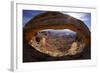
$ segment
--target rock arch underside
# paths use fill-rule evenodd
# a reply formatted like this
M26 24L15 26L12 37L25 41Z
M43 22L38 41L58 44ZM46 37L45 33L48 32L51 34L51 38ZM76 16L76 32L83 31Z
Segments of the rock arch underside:
M34 49L40 53L43 54L48 55L48 56L53 58L54 59L60 59L64 57L65 59L66 57L70 59L74 58L78 56L78 57L84 54L83 52L86 51L84 52L89 51L90 51L90 50L91 40L91 34L89 29L85 24L84 22L69 15L65 15L65 14L59 12L49 11L44 13L43 13L33 18L24 26L23 31L23 40ZM60 31L65 30L70 30L70 32L68 31L60 32L56 33L55 30L57 31L62 30ZM90 55L90 53L90 52L89 53L89 54L86 55ZM67 34L69 35L66 35ZM62 36L59 36L60 35Z

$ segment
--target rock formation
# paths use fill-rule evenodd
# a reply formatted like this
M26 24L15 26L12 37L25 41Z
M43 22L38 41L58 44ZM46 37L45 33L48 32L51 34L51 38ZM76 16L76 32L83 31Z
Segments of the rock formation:
M48 12L41 14L35 17L28 22L23 29L23 37L26 42L33 47L33 49L39 50L38 51L49 55L55 57L60 57L68 55L70 56L71 55L76 55L80 53L85 49L88 49L85 47L90 46L91 39L90 36L90 31L86 25L82 21L75 18L71 16L60 13L61 12L48 11ZM57 32L59 31L63 31L64 32ZM65 30L70 30L68 31L64 31ZM68 35L65 34L70 34Z

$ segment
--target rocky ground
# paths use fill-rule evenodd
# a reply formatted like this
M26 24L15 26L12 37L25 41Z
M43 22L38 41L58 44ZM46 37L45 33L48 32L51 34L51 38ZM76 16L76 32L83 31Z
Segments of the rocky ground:
M23 62L27 62L44 61L50 61L67 60L71 60L90 59L91 57L91 33L89 29L84 23L84 22L73 17L68 15L62 14L61 12L47 11L48 12L39 15L33 18L24 26L23 31ZM67 32L66 34L61 32L61 33L58 34L58 32L54 33L50 31L49 34L45 34L48 32L43 33L45 32L37 33L40 31L45 29L54 29L59 30L63 29L68 29L73 30L69 33ZM75 32L72 32L73 31ZM68 36L65 36L66 35Z
M87 51L88 50L85 54L83 50L84 47L81 47L80 46L82 46L82 44L79 46L77 45L79 45L76 41L75 43L77 34L76 32L69 31L71 32L67 31L62 31L62 32L58 30L59 31L55 30L57 31L52 31L48 30L50 31L43 31L38 33L35 37L35 38L34 40L34 36L32 41L31 44L32 45L34 46L31 46L28 44L24 42L23 46L24 50L23 55L23 61L26 62L31 61L29 62L34 61L47 61L51 60L49 61L58 60L68 60L81 59L90 58L90 53L86 53L89 52L90 48L87 49L86 47ZM80 49L78 51L77 48L79 48L80 47ZM85 57L86 54L87 54L89 55ZM83 55L82 53L83 53L84 53ZM80 53L81 51L81 54Z

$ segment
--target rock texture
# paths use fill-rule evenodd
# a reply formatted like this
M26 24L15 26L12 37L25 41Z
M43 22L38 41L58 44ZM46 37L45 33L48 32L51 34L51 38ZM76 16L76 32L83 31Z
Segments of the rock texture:
M23 38L27 43L33 47L33 49L35 49L40 52L44 53L53 57L60 57L68 55L71 56L76 55L80 53L85 49L88 49L85 47L90 46L91 39L90 36L90 30L88 28L82 21L68 15L63 14L59 12L53 12L49 11L49 12L44 13L37 16L29 21L23 29L23 36L24 36ZM65 30L63 29L70 30L70 32L68 31L58 32L57 34L57 31L61 30L59 31ZM54 31L48 30L46 29L51 29ZM65 35L68 33L70 35ZM55 31L56 29L56 33ZM44 31L45 30L47 31Z
M43 53L49 54L50 56L59 57L67 55L74 55L78 53L82 52L83 49L85 45L85 42L81 40L83 40L83 38L82 37L78 37L80 36L76 34L78 33L71 30L67 29L63 30L44 30L43 32L43 30L39 32L36 32L38 33L34 36L33 37L31 41L29 43L31 46L35 48L39 51ZM81 38L80 42L78 39L80 39Z

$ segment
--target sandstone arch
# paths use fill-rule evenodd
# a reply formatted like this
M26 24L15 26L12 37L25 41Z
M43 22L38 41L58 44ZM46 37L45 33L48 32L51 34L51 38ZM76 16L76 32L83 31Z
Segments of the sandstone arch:
M91 39L90 35L90 31L88 27L83 23L85 22L82 22L82 21L75 18L71 16L63 14L59 12L53 12L49 11L49 12L44 13L37 16L29 21L24 28L23 32L24 38L28 43L29 43L32 38L35 34L36 33L41 30L48 29L57 29L55 30L60 29L70 29L81 34L83 38L85 43L87 44L85 45L90 45L91 40L89 39Z

